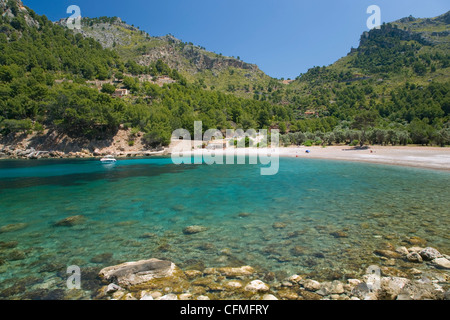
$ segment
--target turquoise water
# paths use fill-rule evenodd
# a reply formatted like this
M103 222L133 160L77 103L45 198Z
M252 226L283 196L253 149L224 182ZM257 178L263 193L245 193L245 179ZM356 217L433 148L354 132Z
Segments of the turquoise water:
M428 244L446 253L450 252L449 226L450 218L450 173L438 171L348 162L288 158L280 159L280 172L274 176L260 176L260 165L172 165L170 157L119 161L115 166L105 166L94 160L0 161L0 227L19 224L20 228L0 233L0 298L66 299L67 266L78 265L81 269L84 298L91 296L99 286L96 275L101 268L123 262L154 258L169 259L184 269L199 269L207 267L251 265L265 272L272 271L279 277L295 274L312 274L317 278L326 278L332 273L344 277L359 276L368 265L381 261L372 251L389 243L395 246L404 244L409 237L416 236L427 240ZM55 227L55 223L65 218L82 214L87 220L71 227ZM192 235L184 235L182 229L193 224L206 227L207 231ZM347 237L337 238L331 234L338 231L345 233Z

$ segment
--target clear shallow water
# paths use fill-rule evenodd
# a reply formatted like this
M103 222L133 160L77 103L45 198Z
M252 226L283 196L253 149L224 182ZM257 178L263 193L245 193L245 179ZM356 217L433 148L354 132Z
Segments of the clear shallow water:
M358 276L368 265L381 262L372 250L385 247L387 242L401 246L411 235L426 239L430 245L446 253L450 252L449 224L450 220L450 173L428 170L347 162L285 158L280 160L280 172L274 176L260 176L260 165L201 165L173 166L169 157L138 160L123 160L112 166L104 166L95 160L0 161L0 227L22 223L22 229L0 233L0 298L68 298L64 293L67 266L80 265L83 277L92 281L100 268L124 262L155 257L169 259L183 268L195 268L248 265L283 275L313 273L318 278L337 273L343 276ZM55 222L76 214L86 216L86 222L72 227L54 227ZM182 229L192 225L206 226L207 231L193 235L184 235ZM85 288L87 296L98 285L94 280ZM339 230L348 236L338 239L331 234Z

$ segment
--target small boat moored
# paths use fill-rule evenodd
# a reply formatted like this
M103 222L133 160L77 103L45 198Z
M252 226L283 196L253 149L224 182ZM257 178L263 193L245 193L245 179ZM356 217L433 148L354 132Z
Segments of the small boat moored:
M115 163L118 161L113 157L115 156L109 155L107 156L103 157L105 158L100 159L101 163L108 164Z

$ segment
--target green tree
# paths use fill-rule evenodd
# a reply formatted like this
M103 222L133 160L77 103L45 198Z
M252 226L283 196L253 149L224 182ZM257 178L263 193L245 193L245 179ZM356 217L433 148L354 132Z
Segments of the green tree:
M111 94L115 93L116 87L113 85L109 83L106 83L102 85L101 93L102 92L107 94Z

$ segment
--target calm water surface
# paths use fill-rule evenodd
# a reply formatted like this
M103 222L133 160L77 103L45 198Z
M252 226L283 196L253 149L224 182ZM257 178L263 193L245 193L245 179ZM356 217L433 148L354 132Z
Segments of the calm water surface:
M171 164L170 157L119 161L115 166L105 166L94 160L0 161L0 242L0 298L34 298L65 299L66 268L71 265L79 265L84 278L92 281L84 287L87 297L96 287L95 276L100 268L127 261L155 258L169 259L181 267L199 269L208 267L249 265L281 275L313 273L318 278L339 272L343 277L360 275L368 265L381 262L372 251L389 243L395 246L404 244L409 237L416 236L427 240L428 244L446 253L450 252L449 226L450 218L450 172L336 161L281 158L280 171L276 176L260 176L260 165L200 165L178 166ZM62 219L83 214L85 222L72 227L58 227L54 224ZM182 229L191 225L207 226L207 231L193 235L184 235Z

